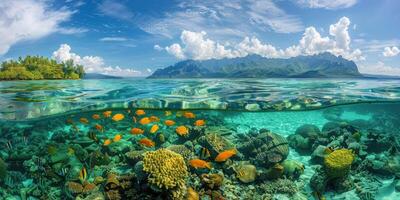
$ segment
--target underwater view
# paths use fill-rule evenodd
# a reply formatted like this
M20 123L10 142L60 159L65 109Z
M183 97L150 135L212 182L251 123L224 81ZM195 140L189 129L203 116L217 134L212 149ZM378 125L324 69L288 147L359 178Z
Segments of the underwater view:
M0 82L1 112L0 119L0 196L4 199L112 199L208 199L212 200L233 199L318 199L400 199L400 137L400 89L398 80L295 79L243 80L220 79L176 80L121 79L115 80L47 81Z

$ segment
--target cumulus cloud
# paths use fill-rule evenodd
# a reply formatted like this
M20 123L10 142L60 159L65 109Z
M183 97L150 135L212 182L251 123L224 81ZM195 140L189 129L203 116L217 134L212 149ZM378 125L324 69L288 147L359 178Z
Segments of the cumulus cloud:
M163 49L164 48L159 45L157 43L156 46L155 44L153 48L158 51L162 51Z
M302 6L312 8L318 8L331 9L335 9L348 8L354 6L357 2L357 0L296 0L297 3Z
M65 8L55 9L49 6L47 1L23 0L0 0L0 55L7 53L10 47L15 44L22 41L33 40L41 38L53 33L58 32L65 34L73 34L85 32L85 29L73 28L67 28L59 26L61 23L69 20L73 13L73 12Z
M58 50L54 51L52 57L59 62L65 62L63 61L73 60L77 64L83 65L87 73L97 73L109 75L129 77L132 76L145 76L150 74L146 71L147 72L142 72L138 70L132 69L122 68L118 66L114 67L110 66L106 66L103 58L98 56L85 56L81 57L81 56L71 51L71 47L67 44L61 44Z
M396 67L387 65L383 62L379 61L375 64L365 64L363 63L358 65L359 70L361 73L368 74L387 75L392 75L400 76L400 67Z
M243 57L253 53L264 57L277 58L286 58L301 55L311 55L326 52L330 52L335 55L339 56L340 55L348 59L357 61L365 59L360 49L352 50L350 47L351 39L347 29L350 25L350 21L347 17L343 17L336 23L331 25L329 32L330 36L322 37L315 27L310 27L306 28L298 44L293 45L285 49L281 49L276 47L271 44L261 42L257 37L246 37L240 42L236 44L232 44L224 45L207 37L207 33L203 31L199 32L195 32L184 30L180 36L181 44L175 43L164 48L167 52L179 59L193 59L198 60L215 59L239 57Z
M399 48L398 48L394 46L392 47L385 47L383 53L382 51L383 56L388 57L392 57L398 55L400 52Z

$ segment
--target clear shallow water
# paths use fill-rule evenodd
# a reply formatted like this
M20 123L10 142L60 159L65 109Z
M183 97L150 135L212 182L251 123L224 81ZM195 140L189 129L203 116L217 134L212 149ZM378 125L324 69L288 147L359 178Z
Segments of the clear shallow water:
M107 108L131 108L182 109L209 109L232 110L270 111L283 110L307 110L335 105L362 102L396 101L400 99L400 80L384 80L362 79L355 80L345 79L272 79L263 80L245 79L234 80L230 79L220 80L215 79L201 80L160 80L138 79L117 79L115 80L92 80L70 81L44 81L0 82L0 119L20 120L45 116L76 110L91 110Z
M5 175L0 161L0 197L7 199L118 199L118 195L123 199L171 199L177 191L186 195L188 186L200 194L201 199L260 199L282 198L295 199L400 199L400 193L395 190L400 171L400 125L399 80L321 80L315 79L229 80L164 80L123 79L119 80L50 81L34 82L0 82L1 115L0 126L0 157L7 166ZM185 189L177 186L170 188L155 188L148 181L149 172L144 172L138 163L144 162L143 155L166 148L180 153L186 167ZM322 159L340 148L353 151L354 159L347 174L340 177L326 177L324 187L318 186L316 177L323 177L327 166ZM211 188L205 181L213 174L219 174L224 180L220 187ZM235 148L238 153L223 163L216 161L217 154ZM257 171L255 179L246 184L242 179L250 170L241 170L247 165L254 166ZM190 161L198 158L210 163L211 169L196 169ZM265 148L272 143L290 146L286 155L283 149ZM184 125L188 130L188 134L179 134L176 129ZM140 142L145 138L155 143L147 147ZM144 133L133 134L132 128L140 128ZM204 120L205 126L196 126L196 120ZM137 108L143 108L145 115L136 114ZM118 113L125 117L120 120L112 120ZM211 155L204 157L203 147L209 151ZM151 118L150 123L142 123L142 118ZM169 166L163 159L158 167ZM168 126L165 120L173 120L175 124ZM80 174L84 167L87 174L84 178ZM153 125L158 125L158 130L152 133ZM179 162L172 164L173 168L179 168ZM174 199L188 199L185 195ZM106 180L98 183L99 176ZM118 182L115 187L111 187L115 182L114 176ZM109 116L104 115L106 111L112 111ZM121 136L120 140L114 141L117 135ZM278 169L283 166L283 175ZM270 112L250 112L264 110ZM112 142L106 145L107 139Z

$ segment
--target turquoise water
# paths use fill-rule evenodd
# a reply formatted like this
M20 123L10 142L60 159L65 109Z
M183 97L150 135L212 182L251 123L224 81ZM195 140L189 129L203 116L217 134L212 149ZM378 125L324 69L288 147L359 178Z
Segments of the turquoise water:
M0 193L0 199L216 199L400 199L400 184L397 180L400 175L400 144L398 135L400 131L400 80L346 79L279 79L257 80L252 79L230 80L171 80L119 79L115 80L46 81L0 82Z

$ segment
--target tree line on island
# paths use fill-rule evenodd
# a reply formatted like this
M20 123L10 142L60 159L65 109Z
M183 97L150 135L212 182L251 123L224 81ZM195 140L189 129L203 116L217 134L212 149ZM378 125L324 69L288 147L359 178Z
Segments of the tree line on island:
M74 79L80 79L84 77L85 73L83 65L76 64L71 60L65 61L60 63L53 59L51 59L41 56L27 56L24 58L20 57L16 60L11 60L5 61L1 63L0 74L0 80L41 80Z

